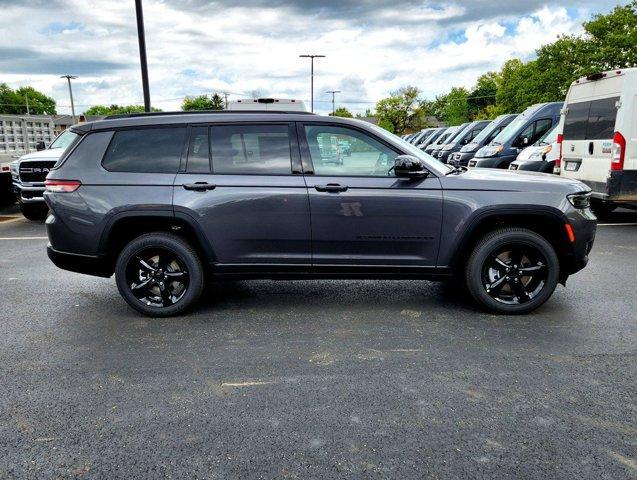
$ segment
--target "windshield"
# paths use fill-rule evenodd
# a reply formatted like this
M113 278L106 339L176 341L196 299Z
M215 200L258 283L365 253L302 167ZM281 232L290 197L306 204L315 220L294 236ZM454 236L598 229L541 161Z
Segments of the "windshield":
M458 129L454 135L450 138L449 139L447 143L450 144L454 144L458 142L472 127L475 123L468 123L470 124L459 125Z
M61 133L58 137L56 137L49 147L51 149L59 149L57 148L65 149L76 139L78 135L69 130L65 130L65 131Z
M530 117L527 113L528 110L518 116L506 127L492 140L491 144L496 145L500 145L505 143L513 138L517 134L518 130L524 126L529 121Z
M504 116L504 115L496 118L490 123L473 139L472 143L480 144L490 137L492 133L498 128Z
M557 124L554 128L548 131L542 138L538 140L537 145L547 145L555 143L557 141L558 129L559 124Z
M453 136L457 130L457 127L450 127L432 144L435 145L442 145L446 143L447 139L451 138L452 134Z
M438 173L445 174L453 170L453 168L436 160L425 152L394 134L376 125L370 124L367 126L370 127L381 137L399 146L408 154L421 159L425 161L431 170Z

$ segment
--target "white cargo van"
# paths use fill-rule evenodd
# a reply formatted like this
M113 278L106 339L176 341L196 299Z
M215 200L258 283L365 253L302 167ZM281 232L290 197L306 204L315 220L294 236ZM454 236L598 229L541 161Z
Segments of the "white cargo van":
M561 144L561 161L556 166L562 176L579 180L591 186L593 200L598 212L605 213L620 205L637 208L637 67L594 74L574 81L568 92L562 113L564 126L562 134L558 139Z
M242 99L228 102L228 110L239 110L276 111L290 111L307 112L307 109L303 101L299 100L291 99L261 98L256 98L252 99Z

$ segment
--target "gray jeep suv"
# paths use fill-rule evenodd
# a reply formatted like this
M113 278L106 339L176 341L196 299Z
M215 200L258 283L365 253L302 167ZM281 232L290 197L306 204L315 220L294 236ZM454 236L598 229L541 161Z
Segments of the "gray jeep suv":
M151 316L175 315L196 304L207 278L369 278L458 279L478 303L493 311L513 314L530 312L548 300L557 284L584 267L596 232L596 220L589 208L590 189L580 182L541 174L450 167L435 160L417 148L382 129L362 121L289 112L182 112L174 114L133 114L73 127L77 138L47 176L45 198L50 210L46 223L49 238L48 255L59 268L107 277L114 273L119 292L134 309ZM341 147L345 142L351 147L346 156Z

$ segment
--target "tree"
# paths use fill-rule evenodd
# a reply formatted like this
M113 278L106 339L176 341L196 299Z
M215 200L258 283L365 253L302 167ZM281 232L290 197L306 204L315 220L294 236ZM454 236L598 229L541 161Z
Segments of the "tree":
M591 21L582 24L589 38L590 47L590 66L592 71L600 71L633 67L637 66L637 0L633 1L623 6L617 6L613 11L606 15L597 14Z
M182 104L181 109L185 111L202 110L223 110L225 106L224 100L216 93L212 95L201 95L193 97L186 97Z
M473 90L471 91L467 100L468 102L469 113L470 117L474 119L485 114L487 107L496 103L497 83L499 78L499 74L495 72L487 72L479 77Z
M408 86L391 93L390 97L382 99L376 103L376 112L380 125L396 134L401 134L408 130L418 129L424 122L424 114L418 99L419 93L418 87ZM387 126L392 125L390 130Z
M339 107L335 109L334 113L331 113L328 115L333 116L349 118L353 118L352 114L347 108L343 107Z
M29 86L23 86L13 91L6 83L0 84L0 113L13 114L27 114L27 101L28 103L28 109L30 114L45 114L52 115L56 114L56 103L54 99Z
M83 113L86 115L98 115L98 116L119 114L134 113L144 113L144 106L140 105L130 105L122 106L115 104L111 104L110 106L100 105L93 105ZM151 106L151 111L156 112L161 112L162 110Z
M468 101L469 93L464 87L453 87L449 93L444 96L444 105L442 108L442 119L450 125L458 125L469 120L469 105Z

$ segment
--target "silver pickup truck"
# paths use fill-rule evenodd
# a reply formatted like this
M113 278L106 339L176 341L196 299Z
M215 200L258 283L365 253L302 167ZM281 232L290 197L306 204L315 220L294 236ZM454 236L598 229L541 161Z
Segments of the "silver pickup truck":
M73 141L78 136L68 129L57 137L48 148L24 155L10 164L13 187L18 197L18 201L21 212L28 220L41 220L46 216L48 209L43 197L45 188L44 183L47 175L66 149Z

